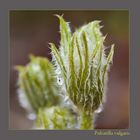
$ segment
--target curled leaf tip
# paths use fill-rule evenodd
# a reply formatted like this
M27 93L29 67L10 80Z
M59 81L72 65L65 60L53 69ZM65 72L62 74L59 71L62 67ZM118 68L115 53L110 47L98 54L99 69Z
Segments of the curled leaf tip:
M60 19L62 19L64 15L64 14L61 15L55 14L56 17Z

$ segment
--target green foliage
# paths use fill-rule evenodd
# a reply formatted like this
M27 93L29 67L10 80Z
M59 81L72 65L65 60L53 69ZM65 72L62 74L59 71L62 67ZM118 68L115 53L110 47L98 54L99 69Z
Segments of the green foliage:
M58 87L56 83L56 80L53 67L51 63L45 58L40 57L36 57L32 55L30 57L30 63L25 66L17 66L16 69L18 70L19 74L18 83L19 87L22 92L18 94L24 94L26 98L24 99L29 101L27 101L31 107L35 112L38 112L39 108L43 108L53 106L51 105L56 105L60 103L60 99L58 89Z
M79 129L93 129L93 115L100 107L104 103L105 91L107 83L108 75L108 71L113 58L114 50L114 46L113 44L108 55L106 55L104 43L105 38L100 30L101 26L99 25L100 21L94 21L87 24L83 26L78 29L72 34L68 23L64 20L62 16L58 16L60 23L60 33L61 37L59 50L56 47L54 43L50 43L51 49L53 66L46 58L30 56L31 60L29 64L25 66L18 66L17 69L19 73L18 85L23 94L28 101L27 102L30 106L37 114L37 127L44 129L75 129L79 126ZM63 104L68 97L68 99L70 104L76 108L76 114L73 114L71 110L67 108ZM60 93L63 93L64 97L63 102L60 98ZM77 121L77 113L80 119Z
M100 107L100 106L103 102L103 100L105 89L107 73L110 63L112 60L113 55L114 51L114 46L112 46L109 55L106 57L104 44L103 46L105 38L102 34L100 30L101 26L99 25L100 21L95 21L91 22L86 25L83 26L77 30L71 35L69 24L66 22L64 20L61 16L58 16L60 21L60 32L61 36L60 47L59 52L57 49L54 44L50 43L53 56L53 60L58 70L59 68L61 72L61 74L60 75L64 82L63 86L65 87L69 97L78 109L81 112L85 112L88 114L92 113Z
M51 130L58 129L56 130L65 129L74 129L76 125L76 117L71 112L71 111L66 108L58 107L50 107L45 110L39 109L37 121L37 126L42 129L53 129Z

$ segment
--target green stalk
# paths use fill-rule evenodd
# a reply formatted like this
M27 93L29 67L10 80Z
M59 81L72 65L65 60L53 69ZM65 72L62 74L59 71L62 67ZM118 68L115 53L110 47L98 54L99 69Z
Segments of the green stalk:
M93 125L93 114L91 113L87 114L86 112L81 112L80 115L80 129L83 130L92 130L94 128Z

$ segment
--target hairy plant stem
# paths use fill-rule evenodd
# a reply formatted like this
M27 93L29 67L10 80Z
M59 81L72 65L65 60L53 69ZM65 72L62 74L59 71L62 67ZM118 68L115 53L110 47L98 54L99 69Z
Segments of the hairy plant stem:
M80 129L85 130L89 130L94 129L93 124L93 114L91 113L87 114L86 112L81 112L80 115Z

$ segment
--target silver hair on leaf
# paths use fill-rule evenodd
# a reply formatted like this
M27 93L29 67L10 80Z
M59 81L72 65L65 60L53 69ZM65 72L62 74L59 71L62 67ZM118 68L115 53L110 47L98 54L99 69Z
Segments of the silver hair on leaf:
M107 83L108 71L111 63L113 59L114 49L114 45L112 45L110 51L108 55L106 55L104 43L105 38L101 31L100 21L94 21L87 24L83 26L77 30L72 34L68 23L64 20L62 16L56 15L59 19L60 23L60 32L61 38L59 51L54 45L56 44L50 43L53 57L53 62L57 70L58 69L62 71L59 75L63 81L61 84L62 87L65 87L66 93L71 101L72 101L78 110L82 117L81 120L81 129L91 129L93 124L87 125L84 124L87 123L86 118L89 120L92 119L92 114L99 111L104 101ZM91 121L87 121L91 123Z

